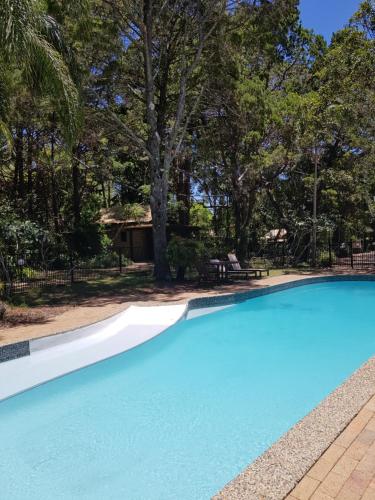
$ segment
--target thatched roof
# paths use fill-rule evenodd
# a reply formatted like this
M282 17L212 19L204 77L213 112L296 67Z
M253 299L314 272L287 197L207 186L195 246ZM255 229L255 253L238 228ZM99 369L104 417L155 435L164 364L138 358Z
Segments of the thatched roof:
M264 239L268 241L282 242L282 241L286 240L287 234L287 230L285 229L273 229L271 230L265 234Z
M100 216L99 223L106 225L118 224L125 225L139 225L152 224L152 218L150 206L144 206L136 204L122 206L120 205L109 208L102 209L100 212Z

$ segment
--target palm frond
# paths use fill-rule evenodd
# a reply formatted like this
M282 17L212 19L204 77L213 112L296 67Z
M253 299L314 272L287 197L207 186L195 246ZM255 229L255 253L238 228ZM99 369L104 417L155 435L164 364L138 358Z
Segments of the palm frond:
M7 83L5 77L6 71L4 65L0 63L0 119L1 121L5 121L8 114L9 104L9 99Z
M12 134L7 125L4 121L0 120L0 138L2 137L5 139L4 146L7 145L9 149L11 149L13 144L13 139Z
M30 29L31 26L38 26L37 17L32 0L2 0L2 4L0 12L0 46L6 57L12 58L16 54L22 54L25 49L26 42L25 35L25 30Z
M36 2L31 0L3 0L0 12L0 52L6 61L15 62L23 68L31 86L36 89L50 95L57 107L66 140L71 143L78 127L79 95L63 57L65 51L63 41L56 22L44 13L38 12L36 8Z
M77 131L79 119L79 97L77 89L72 79L68 68L60 54L42 37L33 31L28 34L28 62L26 68L27 74L30 79L30 84L40 91L49 94L56 105L66 140L71 143Z

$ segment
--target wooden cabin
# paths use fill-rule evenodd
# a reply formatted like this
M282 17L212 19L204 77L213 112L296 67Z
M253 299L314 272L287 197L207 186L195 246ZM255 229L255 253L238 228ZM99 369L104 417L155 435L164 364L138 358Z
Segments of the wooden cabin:
M138 210L139 214L126 217L120 207L113 207L108 209L102 209L100 219L100 223L105 225L108 236L112 239L115 250L122 250L123 255L136 262L152 261L153 257L152 217L150 207L143 207L143 215L141 210Z
M138 206L135 215L128 216L124 215L123 207L119 206L106 209L102 209L99 222L106 227L107 233L113 242L113 246L116 251L122 251L123 255L135 262L145 262L153 260L153 241L152 218L150 206ZM168 239L171 234L178 234L182 236L189 236L199 228L189 226L168 225L167 232Z

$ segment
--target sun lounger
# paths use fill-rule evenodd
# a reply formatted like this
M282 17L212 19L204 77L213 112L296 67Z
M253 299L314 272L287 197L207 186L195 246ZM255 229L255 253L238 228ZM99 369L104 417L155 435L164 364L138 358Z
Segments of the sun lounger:
M232 275L233 276L239 276L244 275L246 279L252 275L257 278L261 278L264 272L269 276L269 269L263 268L245 268L247 269L242 268L239 261L234 253L229 253L228 256L229 262L232 269L227 270L228 276Z

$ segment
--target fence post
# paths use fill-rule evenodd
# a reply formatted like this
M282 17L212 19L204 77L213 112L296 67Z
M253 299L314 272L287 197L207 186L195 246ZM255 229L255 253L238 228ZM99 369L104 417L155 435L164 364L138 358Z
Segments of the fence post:
M5 281L4 284L4 297L5 299L9 299L12 295L13 287L12 281Z
M0 288L0 298L2 295L4 299L7 299L11 297L12 293L12 274L11 276L12 271L8 268L8 262L6 258L2 256L1 260L0 277L0 284L4 285Z
M354 242L350 241L349 250L350 248L350 254L351 264L351 268L354 269L354 265L353 252L353 243Z
M69 254L69 258L70 274L70 279L72 285L74 282L74 263L72 254Z

